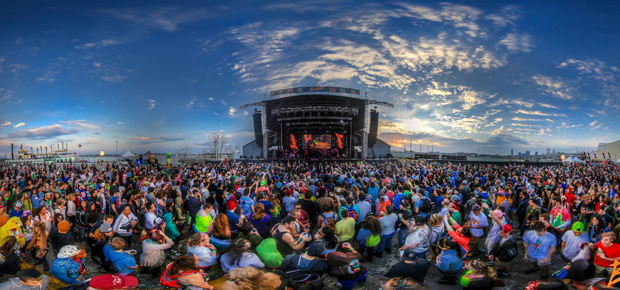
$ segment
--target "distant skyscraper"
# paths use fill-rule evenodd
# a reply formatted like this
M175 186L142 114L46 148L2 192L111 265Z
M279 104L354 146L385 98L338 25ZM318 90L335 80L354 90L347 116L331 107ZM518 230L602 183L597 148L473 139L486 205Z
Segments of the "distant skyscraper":
M514 155L514 149L511 149L511 156Z
M525 154L526 156L530 156L530 151L526 151Z
M535 154L536 157L538 155L538 151L536 151Z
M547 148L547 154L550 154L551 150L550 148Z
M553 148L552 153L555 154L556 152L555 148L554 150Z

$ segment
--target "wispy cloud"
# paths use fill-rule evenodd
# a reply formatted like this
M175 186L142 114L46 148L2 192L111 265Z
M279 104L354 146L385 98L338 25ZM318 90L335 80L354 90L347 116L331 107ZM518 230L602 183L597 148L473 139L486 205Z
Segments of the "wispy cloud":
M535 115L542 116L546 116L563 117L567 117L565 116L567 115L563 114L547 113L539 111L520 110L517 110L516 113L521 114Z
M155 108L158 103L156 100L150 99L148 100L149 106L149 108L147 109L151 110Z
M105 47L118 44L119 43L115 40L111 40L107 39L109 40L103 40L94 42L90 42L79 45L74 46L75 49L80 49L82 50L96 48ZM96 63L92 65L95 65L96 67Z
M69 120L67 121L60 121L60 123L76 126L88 129L97 130L101 130L101 128L99 126L91 124L85 123L88 121L86 120Z
M525 34L509 33L506 37L499 42L499 44L505 46L508 50L515 51L530 52L533 46L532 41L532 36Z
M558 78L553 78L541 75L532 76L532 80L538 85L546 92L557 98L565 100L573 100L573 89L566 84L565 82Z
M8 122L7 120L7 122L0 124L0 130L2 130L2 128L7 127L11 125L11 122Z
M232 116L234 116L236 112L236 109L233 107L229 107L228 114Z
M29 138L39 140L47 139L56 137L66 135L74 134L80 132L76 129L72 128L64 128L62 125L56 124L53 125L40 127L32 129L24 129L14 133L10 133L8 136L11 138Z
M127 123L124 122L117 122L118 125L123 125Z
M23 123L18 123L18 124L14 126L16 128L24 126L26 123L25 123L21 122ZM10 126L10 123L9 124Z
M179 30L181 25L192 23L202 20L206 20L209 15L208 11L205 9L183 9L175 7L163 7L165 8L147 9L102 9L97 12L107 16L129 22L131 24L139 27L143 27L149 29L154 29L172 32Z

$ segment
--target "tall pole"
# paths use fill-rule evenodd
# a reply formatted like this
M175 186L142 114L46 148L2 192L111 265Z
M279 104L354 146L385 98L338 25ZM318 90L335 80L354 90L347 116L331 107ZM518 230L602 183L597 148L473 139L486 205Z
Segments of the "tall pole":
M118 141L116 141L116 154L118 157Z

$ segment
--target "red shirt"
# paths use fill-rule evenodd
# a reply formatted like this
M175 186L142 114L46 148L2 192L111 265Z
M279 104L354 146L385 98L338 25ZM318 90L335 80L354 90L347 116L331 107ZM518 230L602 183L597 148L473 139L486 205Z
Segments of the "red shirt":
M565 193L564 196L566 197L567 201L567 202L570 206L571 207L572 207L576 199L574 194L571 192L567 192L569 193Z
M597 249L597 254L595 260L595 264L601 267L608 268L610 268L613 261L605 260L599 257L598 254L598 249L602 249L603 252L606 258L615 258L620 257L620 245L612 242L612 246L608 247L604 247L601 242L599 242L595 244L595 245Z

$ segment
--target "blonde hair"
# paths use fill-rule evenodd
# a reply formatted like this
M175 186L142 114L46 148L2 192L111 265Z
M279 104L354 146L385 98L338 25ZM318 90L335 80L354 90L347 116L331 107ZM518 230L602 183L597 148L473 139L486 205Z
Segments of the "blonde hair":
M233 269L229 271L229 280L233 282L239 290L252 290L256 289L267 290L275 290L281 285L281 281L279 276L275 274L271 273L264 273L260 271L253 267L249 266L250 267L239 268Z
M432 227L436 227L442 224L443 219L441 215L439 214L434 214L430 217L429 222L429 226Z

